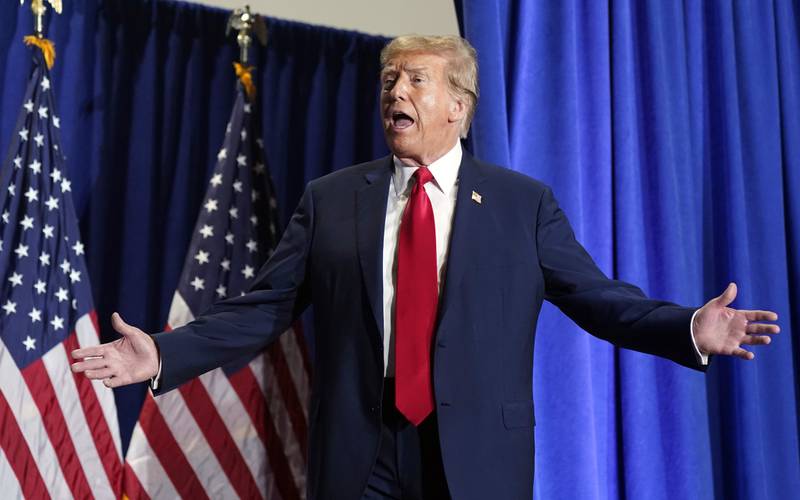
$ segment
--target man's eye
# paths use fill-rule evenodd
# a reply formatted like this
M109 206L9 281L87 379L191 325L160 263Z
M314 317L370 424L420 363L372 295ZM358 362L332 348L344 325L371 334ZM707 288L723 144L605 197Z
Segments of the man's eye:
M389 88L394 84L394 80L392 79L385 79L383 83L383 87L385 88Z

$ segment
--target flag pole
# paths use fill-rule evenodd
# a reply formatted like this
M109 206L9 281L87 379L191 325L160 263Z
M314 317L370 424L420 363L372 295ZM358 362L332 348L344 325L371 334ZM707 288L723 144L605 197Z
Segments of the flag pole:
M234 30L238 31L237 40L240 50L240 64L245 65L248 63L248 54L252 41L251 33L254 33L262 46L265 46L267 41L267 31L265 23L262 17L256 14L251 13L249 5L245 5L245 7L234 10L228 20L226 34L230 34Z
M31 7L34 17L34 29L36 37L40 38L44 38L43 33L44 28L43 25L43 21L47 8L44 0L31 0ZM48 0L53 9L60 14L62 11L62 0ZM20 0L21 6L24 2L24 0Z

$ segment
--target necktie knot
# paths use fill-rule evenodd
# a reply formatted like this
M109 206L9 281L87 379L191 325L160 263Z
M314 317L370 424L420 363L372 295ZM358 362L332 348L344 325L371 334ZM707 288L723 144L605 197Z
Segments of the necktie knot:
M423 166L417 169L413 174L417 181L418 185L423 186L427 183L433 180L433 176L428 167Z

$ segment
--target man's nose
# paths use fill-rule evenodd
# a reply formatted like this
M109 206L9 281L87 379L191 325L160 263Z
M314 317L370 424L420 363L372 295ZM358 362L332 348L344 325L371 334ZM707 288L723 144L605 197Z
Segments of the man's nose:
M407 79L401 76L397 79L389 90L388 94L392 101L401 100L405 100L407 96L407 89L408 83Z

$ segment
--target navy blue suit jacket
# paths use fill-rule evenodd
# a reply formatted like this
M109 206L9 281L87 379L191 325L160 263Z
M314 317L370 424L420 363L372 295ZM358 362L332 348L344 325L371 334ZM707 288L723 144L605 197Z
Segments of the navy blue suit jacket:
M698 369L688 327L694 310L646 298L637 287L605 277L575 238L568 222L548 186L515 172L478 161L465 152L460 168L454 220L432 357L434 385L443 462L450 491L455 499L532 498L535 419L532 388L534 334L542 300L550 300L584 329L621 347L655 354ZM250 294L214 305L210 312L186 326L156 337L163 363L160 392L166 391L206 371L260 350L276 339L309 304L314 304L316 341L310 414L308 498L360 499L379 447L383 382L382 254L384 225L392 162L389 157L340 170L310 183L273 256L260 271ZM472 199L473 191L481 195L481 204Z

